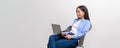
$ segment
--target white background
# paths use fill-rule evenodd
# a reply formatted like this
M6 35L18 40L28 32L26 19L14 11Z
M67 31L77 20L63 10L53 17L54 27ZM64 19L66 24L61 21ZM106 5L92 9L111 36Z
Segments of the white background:
M52 29L51 24L53 23L60 24L63 31L67 26L68 26L72 24L73 19L77 18L76 17L76 7L80 5L86 5L89 11L90 16L92 25L94 27L88 33L85 39L85 40L84 44L85 48L120 48L120 34L119 36L120 28L120 24L119 20L120 15L119 10L120 12L120 5L119 0L0 0L0 48L47 48L48 37L52 34Z

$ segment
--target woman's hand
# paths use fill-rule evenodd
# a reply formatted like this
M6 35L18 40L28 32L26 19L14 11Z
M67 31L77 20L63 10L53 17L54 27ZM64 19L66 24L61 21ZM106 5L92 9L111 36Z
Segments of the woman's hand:
M63 33L62 31L61 34L64 38L65 34L64 31Z
M70 39L72 38L72 35L66 35L65 38Z

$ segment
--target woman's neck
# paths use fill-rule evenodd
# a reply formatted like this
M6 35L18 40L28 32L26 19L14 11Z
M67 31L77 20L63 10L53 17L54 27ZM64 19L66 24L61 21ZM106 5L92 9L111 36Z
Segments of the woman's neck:
M85 19L83 18L78 18L78 20L81 19Z

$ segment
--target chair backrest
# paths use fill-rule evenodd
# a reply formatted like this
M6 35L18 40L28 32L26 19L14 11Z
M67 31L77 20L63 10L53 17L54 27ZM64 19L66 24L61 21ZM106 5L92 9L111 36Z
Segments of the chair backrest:
M83 46L85 35L83 37L82 35L78 43L78 46L81 47Z

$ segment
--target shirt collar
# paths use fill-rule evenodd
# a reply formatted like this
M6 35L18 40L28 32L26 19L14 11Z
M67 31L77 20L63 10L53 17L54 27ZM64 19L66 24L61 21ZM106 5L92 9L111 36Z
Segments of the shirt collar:
M75 20L79 20L84 21L85 19L84 18L80 19L76 18Z

